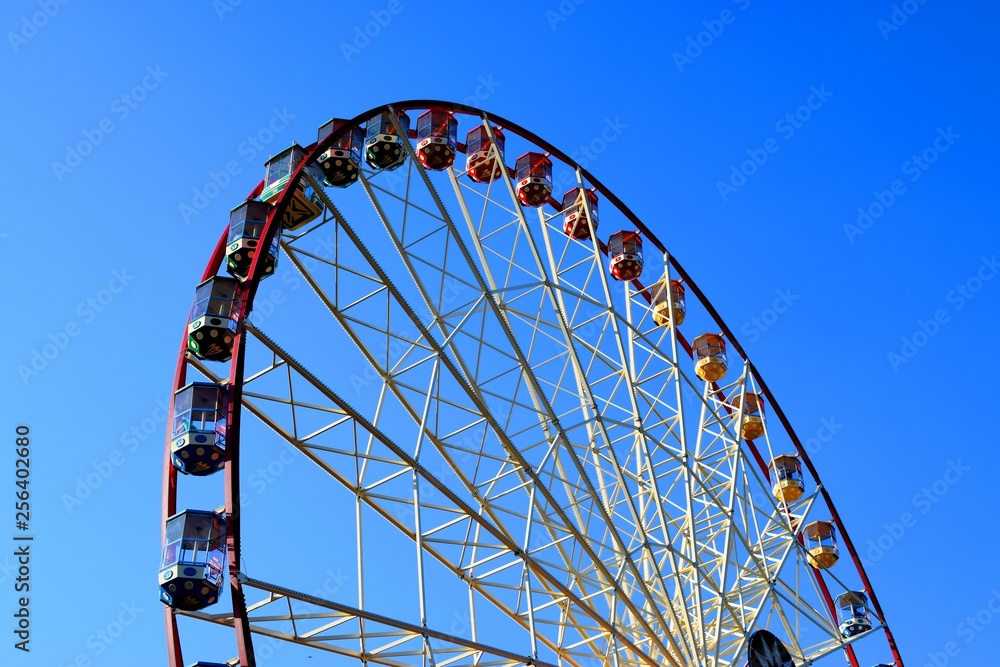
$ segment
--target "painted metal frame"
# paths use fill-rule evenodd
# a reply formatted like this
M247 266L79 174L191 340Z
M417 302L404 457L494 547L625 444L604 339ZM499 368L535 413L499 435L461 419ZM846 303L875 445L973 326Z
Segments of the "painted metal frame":
M281 250L383 380L379 401L392 401L410 415L413 440L395 439L379 414L365 414L248 320L264 269L259 252L237 294L238 330L228 376L188 355L182 343L173 387L183 387L189 366L228 387L229 403L225 484L231 613L193 612L189 616L235 628L237 664L254 666L253 633L382 664L581 665L593 657L608 665L741 665L750 632L765 621L783 628L799 665L841 650L858 667L851 640L840 637L827 578L846 588L834 572L805 568L800 530L813 507L826 508L872 605L874 631L882 629L897 667L903 665L884 614L840 516L786 416L738 341L700 289L650 229L592 175L563 153L512 122L461 104L420 100L381 106L362 113L308 149L269 216L260 244L268 248L307 165L349 130L381 112L445 109L477 119L491 136L495 125L550 154L573 171L577 186L594 188L602 198L602 227L612 206L660 253L665 281L680 278L694 297L741 358L727 385L702 382L687 370L692 348L681 330L652 323L650 290L632 280L620 295L607 273L606 248L592 228L589 240L566 238L556 200L534 212L519 205L510 173L484 185L464 182L459 164L434 177L422 168L409 141L403 197L381 185L384 174L364 169L359 179L404 269L386 270L320 183L312 183L325 204L321 222L356 249L350 260L323 259L328 265L371 279L373 298L385 299L385 323L357 321L335 286L310 273L301 243L315 227L281 237ZM417 561L421 624L413 624L366 608L360 575L357 606L334 603L246 577L240 567L240 417L246 409L356 496L358 567L363 567L362 505L412 538ZM769 486L770 429L758 441L742 441L732 397L760 391L814 481L812 490L792 507L752 494ZM424 559L431 558L468 583L472 640L426 625ZM356 436L337 453L312 441L321 433L300 434L293 411L318 408L294 400L294 383L306 383L326 399L331 429L349 424ZM523 652L476 641L476 602L493 604L524 630L528 644ZM446 254L426 258L407 235L407 221L388 212L397 205L435 224ZM293 423L283 423L265 407L275 398L254 392L254 380L272 373L287 373ZM163 517L176 513L177 473L171 464L168 433L164 463ZM382 359L370 341L370 330L408 340L402 359ZM184 667L175 611L165 608L170 667ZM491 390L483 367L516 374L518 387L510 397ZM432 415L443 406L466 411L469 420L441 434ZM802 621L831 632L820 646L800 646L794 638ZM779 576L790 567L804 571L817 607L804 604L804 588ZM245 368L248 344L267 351L274 361L266 367ZM458 483L446 485L422 461L432 456L446 464ZM452 304L440 288L447 279L471 291L472 297ZM215 276L225 258L224 231L202 278ZM353 454L357 466L353 476L331 464L331 457ZM364 476L368 462L396 471L375 481ZM459 526L469 535L458 556L451 535ZM509 423L530 418L538 422L531 432L507 428ZM451 184L454 198L442 198L434 182ZM540 353L543 341L560 347L557 354ZM422 485L434 490L433 502L420 498ZM406 477L408 495L392 489ZM412 523L395 510L409 505ZM277 623L292 623L293 633L275 629ZM421 204L412 201L411 188L421 189ZM410 375L424 380L423 388L408 383Z

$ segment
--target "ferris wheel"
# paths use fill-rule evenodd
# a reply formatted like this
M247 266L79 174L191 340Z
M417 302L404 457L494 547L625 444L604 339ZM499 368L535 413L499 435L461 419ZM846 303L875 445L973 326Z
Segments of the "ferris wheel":
M163 546L158 585L165 612L169 664L233 665L365 662L391 666L537 665L549 667L743 666L756 631L781 639L794 665L886 662L903 665L879 602L835 507L787 418L739 343L709 301L656 235L588 171L532 133L491 113L447 102L412 101L387 105L321 126L314 144L293 146L269 159L264 180L234 208L198 286L178 359L164 461Z

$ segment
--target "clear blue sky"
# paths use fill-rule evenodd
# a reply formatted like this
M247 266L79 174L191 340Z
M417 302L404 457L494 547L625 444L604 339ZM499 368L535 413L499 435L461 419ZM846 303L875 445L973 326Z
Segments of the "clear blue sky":
M3 304L2 432L9 452L0 461L0 496L7 498L2 543L13 537L14 428L27 423L32 430L32 653L12 649L13 559L0 555L0 663L64 666L81 654L95 666L164 662L162 608L156 598L164 402L168 399L179 340L195 285L232 207L262 178L264 159L293 141L310 144L320 123L391 101L422 98L464 101L504 115L579 158L664 240L741 339L804 439L835 431L812 455L863 557L908 666L993 663L1000 646L1000 593L995 471L1000 464L989 388L976 388L1000 370L995 343L1000 303L996 115L998 6L985 2L863 0L845 6L717 0L678 7L630 1L507 2L476 8L457 2L276 3L222 0L175 4L11 0L0 11L0 73L8 212L0 222ZM618 133L598 156L581 151L611 123ZM368 43L356 38L373 11L389 20ZM67 501L94 471L105 475L80 503ZM127 624L119 637L100 638L119 619Z

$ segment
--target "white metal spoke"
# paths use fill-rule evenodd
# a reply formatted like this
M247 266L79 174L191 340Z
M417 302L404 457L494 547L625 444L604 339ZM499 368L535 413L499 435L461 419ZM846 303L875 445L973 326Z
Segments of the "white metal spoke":
M694 373L692 341L698 335L727 328L661 243L588 172L525 132L507 130L507 151L555 153L555 186L566 185L589 234L569 235L556 196L534 210L518 201L518 181L500 153L500 134L487 113L457 112L465 127L480 129L503 173L479 183L461 162L435 171L422 167L412 134L400 144L406 162L390 170L363 165L350 189L327 187L309 169L296 172L322 214L315 221L279 235L280 262L259 292L275 306L241 321L245 338L234 386L212 364L187 354L182 366L211 382L238 387L244 415L241 451L256 457L277 443L300 461L296 474L310 481L290 493L314 494L309 511L337 530L338 554L357 581L332 599L306 594L308 561L285 582L269 555L243 550L244 571L234 572L245 593L247 615L187 611L181 615L217 626L242 628L259 637L390 667L614 666L733 667L744 664L750 633L766 628L783 637L797 664L809 664L852 648L870 633L844 638L831 607L835 594L861 588L850 558L833 570L814 570L803 528L812 520L830 521L833 505L816 479L806 479L804 494L784 502L767 463L787 453L809 460L780 412L756 433L746 432L748 399L770 394L744 352L731 351L727 376L709 383ZM608 272L610 232L639 228L645 238L646 270L633 280L617 281ZM686 320L669 298L666 315L658 309L658 289L682 277L689 286ZM407 136L395 108L385 107L398 136ZM267 571L259 580L247 574L257 566ZM871 609L874 630L885 622Z

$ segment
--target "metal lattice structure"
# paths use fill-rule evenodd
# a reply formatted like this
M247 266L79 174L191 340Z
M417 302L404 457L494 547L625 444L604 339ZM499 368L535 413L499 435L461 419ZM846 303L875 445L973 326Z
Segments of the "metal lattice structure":
M599 181L561 152L514 124L476 109L448 103L420 101L387 105L360 115L306 151L268 217L260 247L278 237L281 255L275 276L265 283L262 252L237 290L233 357L227 364L200 360L182 347L174 389L195 378L224 385L228 400L224 485L229 587L216 605L195 612L165 608L170 665L182 666L181 647L207 623L235 636L235 643L213 649L236 664L256 665L255 647L265 640L385 665L742 666L750 632L767 628L784 640L798 666L840 653L857 667L862 645L900 659L881 608L836 511L802 445L753 364L701 291L655 235ZM507 154L520 147L553 156L555 182L597 192L600 226L587 198L581 207L590 238L567 236L562 207L553 199L537 209L520 204L511 170L488 183L470 181L461 162L438 172L422 167L411 141L402 142L408 158L397 170L362 169L358 182L346 189L326 187L306 167L337 139L379 113L447 109L468 128L507 133ZM337 553L308 550L289 569L249 546L251 532L277 534L241 502L241 464L254 446L252 427L294 449L296 476L308 468L308 497L340 501L292 500L319 525L349 525L336 539ZM617 281L609 274L606 239L613 229L637 230L646 245L645 268L636 280ZM721 332L735 354L725 378L709 383L694 374L692 339L703 332ZM816 569L809 560L802 527L816 519L833 520L846 553L832 569ZM866 591L873 629L847 639L841 634L833 598L849 589ZM791 503L775 498L769 460L794 452L806 467L805 494ZM167 440L164 517L175 515L181 491L220 498L217 481L179 480ZM653 316L656 288L682 279L689 293L684 323L666 327ZM325 595L308 594L309 571L319 578L335 563L349 562L354 590ZM306 186L320 210L320 217L296 230L281 230L281 220ZM761 395L770 411L762 435L741 439L747 394ZM224 261L225 233L206 268L204 279L217 274ZM399 604L387 604L386 577L399 583ZM261 300L271 298L274 314L250 316ZM671 301L668 321L678 321Z

